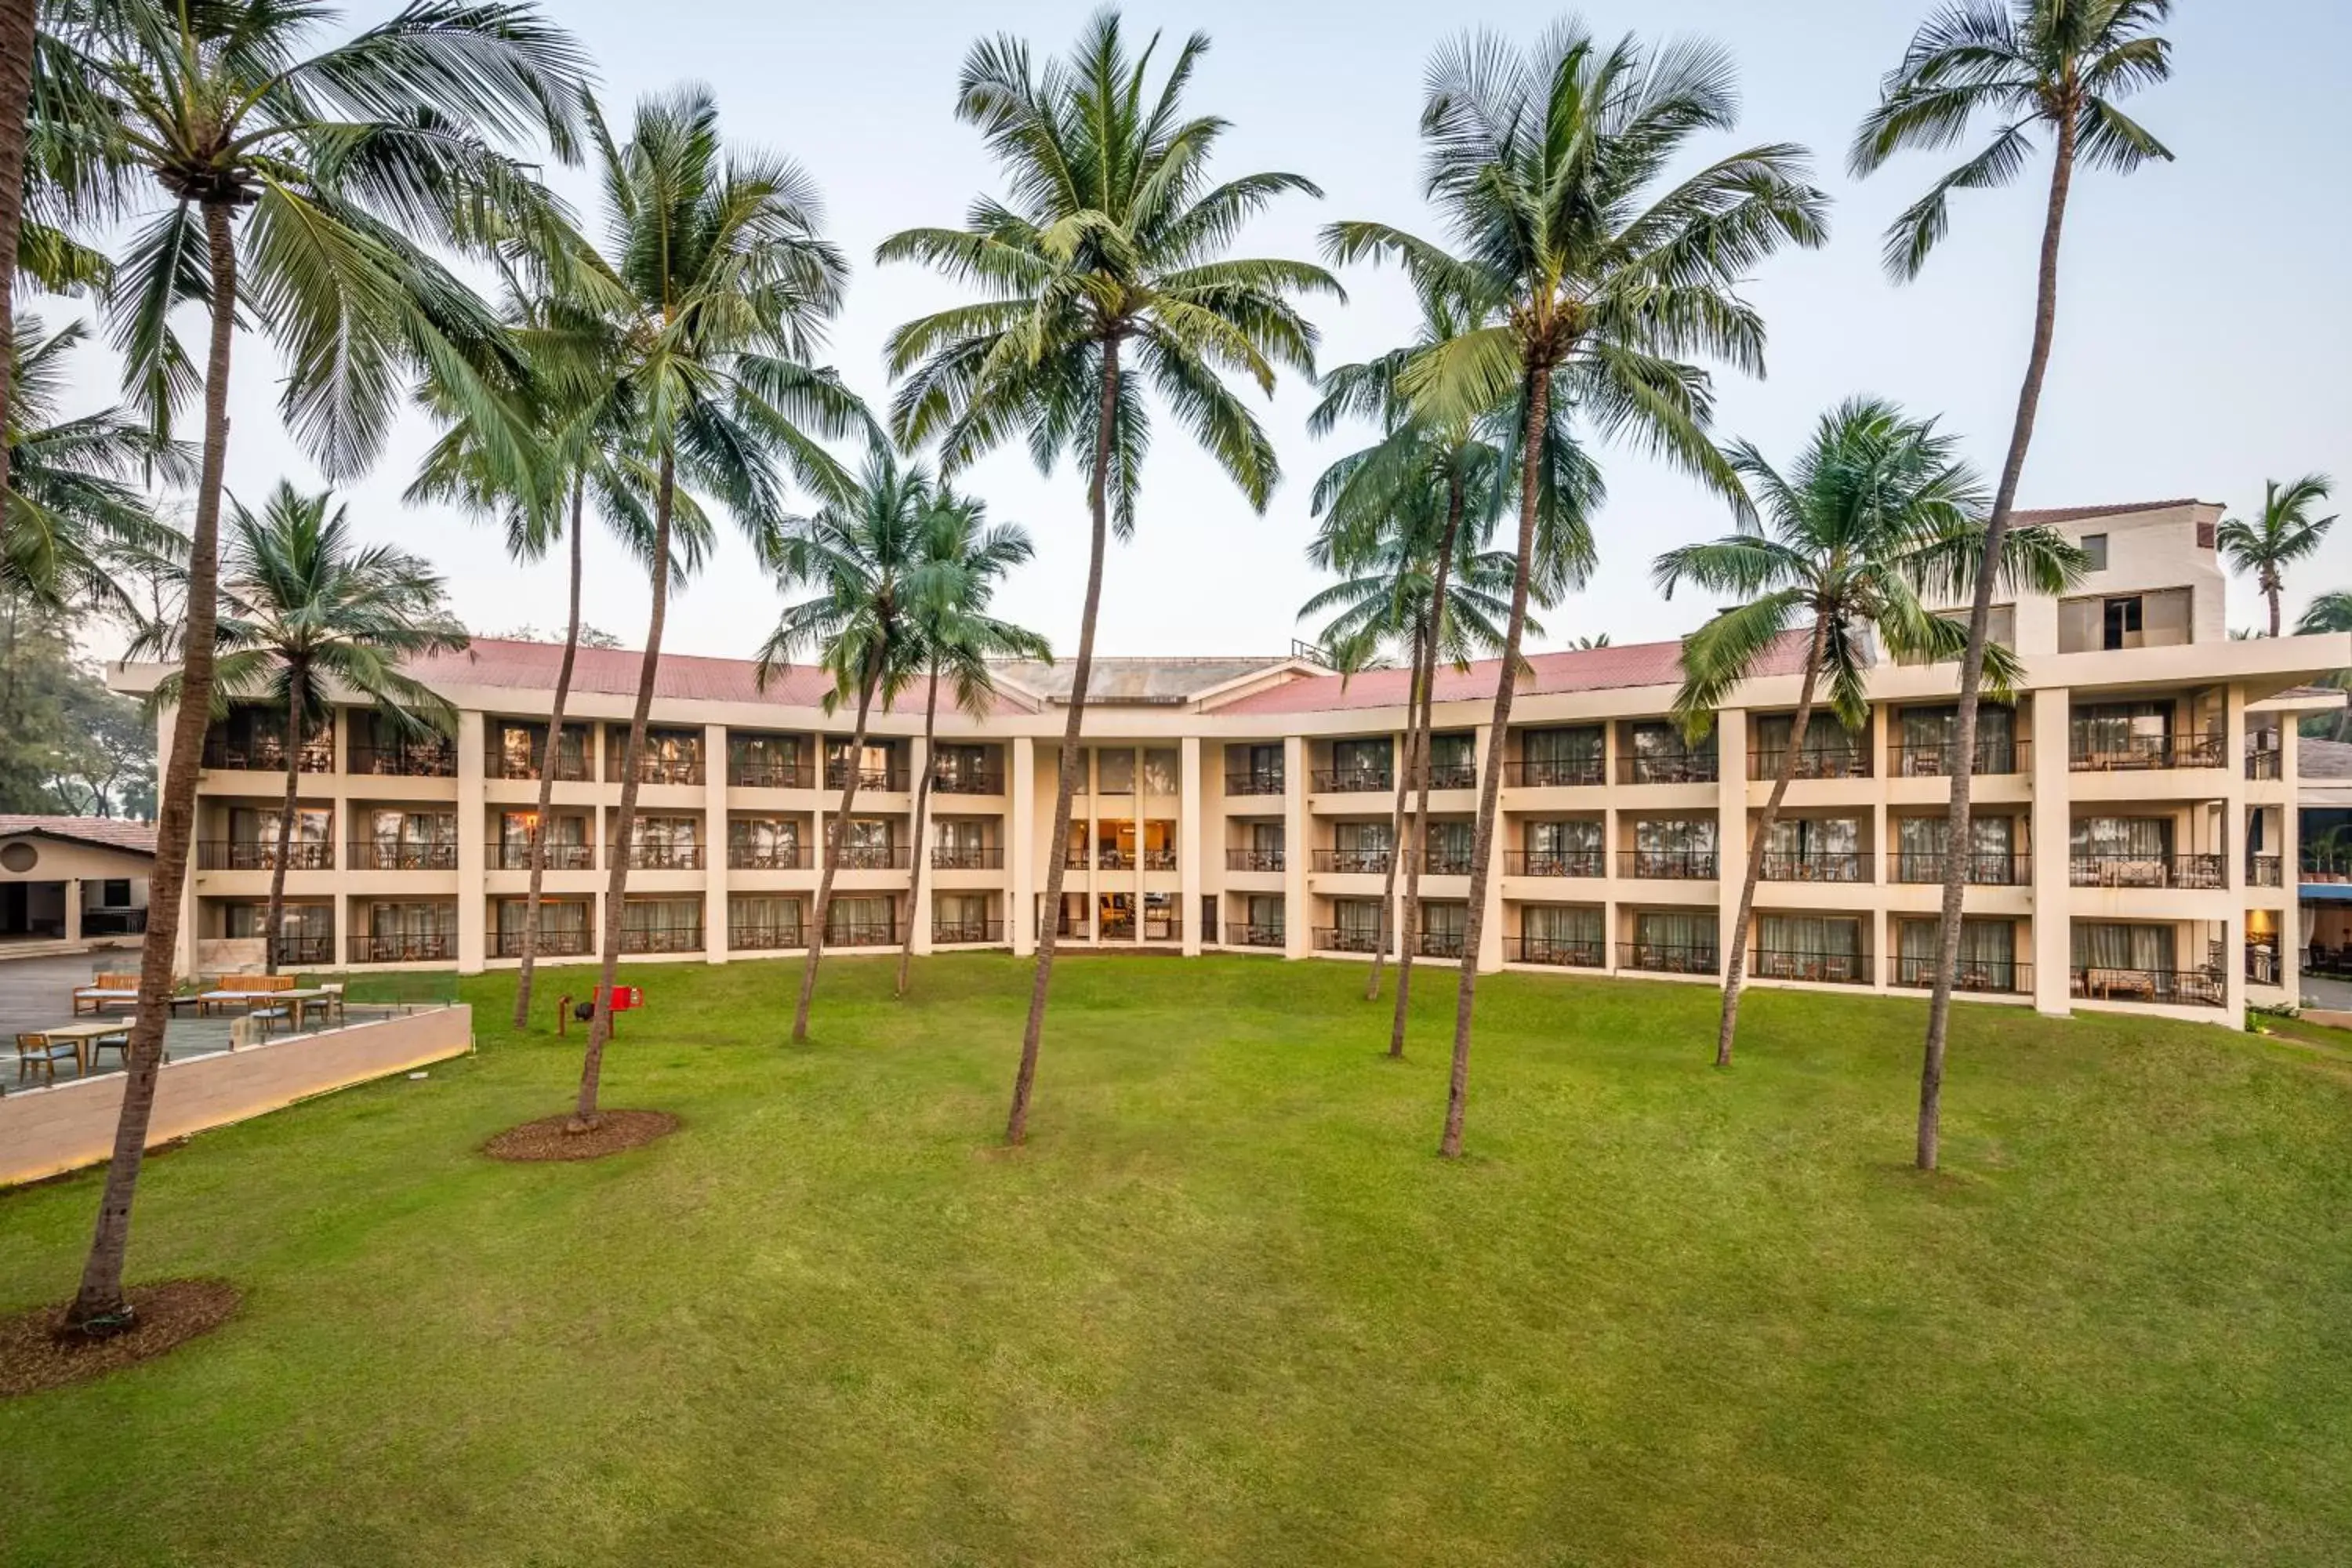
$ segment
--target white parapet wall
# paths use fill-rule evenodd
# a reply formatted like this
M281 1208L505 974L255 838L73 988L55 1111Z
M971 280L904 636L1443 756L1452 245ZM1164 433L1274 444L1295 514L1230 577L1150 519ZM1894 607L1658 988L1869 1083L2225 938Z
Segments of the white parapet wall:
M314 1096L457 1057L471 1047L471 1009L461 1005L359 1022L320 1033L286 1037L256 1046L168 1062L161 1069L148 1148L245 1120ZM119 1071L0 1098L0 1186L33 1181L100 1163L111 1153L126 1077Z

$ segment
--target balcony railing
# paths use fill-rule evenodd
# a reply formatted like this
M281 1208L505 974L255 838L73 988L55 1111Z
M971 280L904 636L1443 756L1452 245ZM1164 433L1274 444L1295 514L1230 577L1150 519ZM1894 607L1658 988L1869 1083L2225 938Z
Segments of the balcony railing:
M1179 858L1177 851L1171 849L1145 849L1140 856L1142 866L1146 871L1176 871L1179 868Z
M146 930L147 911L144 908L131 909L84 909L80 929L84 937L140 935Z
M1433 763L1429 770L1429 787L1433 791L1475 789L1478 784L1477 767L1475 762Z
M930 866L936 869L977 870L1003 868L1004 850L999 846L935 846L930 852Z
M2284 885L2283 856L2254 854L2247 858L2245 879L2248 886L2276 888Z
M2244 951L2245 979L2252 984L2271 986L2277 986L2285 984L2280 954L2273 951L2267 951L2249 944Z
M1005 940L1003 922L996 921L935 921L932 929L932 942L940 945L999 943Z
M1857 953L1837 953L1813 951L1757 948L1749 951L1749 975L1756 978L1837 984L1870 984L1873 965L1866 956Z
M489 779L528 781L539 780L544 742L530 746L527 753L509 754L503 746L493 744L485 751L485 774ZM554 777L559 782L588 782L591 775L588 753L584 745L575 749L558 748Z
M1979 851L1968 856L1968 884L1982 886L2026 886L2031 884L2032 863L2030 855ZM1902 884L1942 884L1948 872L1948 857L1939 851L1898 852L1894 858L1893 881Z
M205 769L255 771L283 774L287 765L287 750L282 741L266 737L237 743L219 736L208 736L204 744L200 761ZM334 750L331 737L321 737L301 744L297 771L303 773L329 773L334 772Z
M934 791L942 794L962 795L1003 795L1005 792L1003 772L986 768L941 763L935 766L932 774Z
M197 864L200 870L269 870L275 868L278 847L275 838L263 840L201 840L197 847ZM332 845L327 842L297 840L288 845L287 866L289 870L322 870L333 868Z
M1866 749L1846 746L1815 748L1811 746L1797 749L1793 778L1799 780L1820 780L1870 777L1872 773L1870 754ZM1748 779L1759 781L1778 780L1789 748L1752 748L1748 754Z
M2069 768L2074 772L2146 771L2179 768L2221 768L2225 763L2225 737L2218 733L2125 737L2120 742L2095 743L2078 730L2070 738Z
M829 947L873 947L896 945L899 940L894 923L889 921L849 921L834 920L827 922L825 942Z
M802 788L808 783L809 773L797 758L770 759L730 759L727 780L730 786L754 788Z
M670 758L647 750L639 755L637 769L639 784L698 786L705 784L707 775L701 755L696 753Z
M1465 877L1470 874L1474 859L1469 851L1432 848L1423 856L1423 874L1435 877Z
M1225 782L1225 793L1230 796L1276 796L1285 794L1285 775L1281 769L1228 772Z
M1898 743L1890 748L1890 764L1895 777L1910 778L1951 776L1960 752L1957 743L1937 742L1913 744ZM1975 760L1972 776L2011 775L2026 770L2029 742L2021 739L1979 739L1973 749Z
M362 840L348 845L349 867L354 870L420 870L454 871L457 867L457 847L455 842L393 843Z
M281 967L320 967L332 962L332 936L325 934L284 934L276 938L272 943L276 963Z
M614 853L625 856L628 866L635 869L700 870L705 865L703 846L691 843L639 842L614 847Z
M1433 931L1425 929L1418 932L1415 952L1424 957L1458 960L1464 956L1466 943L1466 933L1460 931Z
M2306 882L2335 883L2352 881L2352 854L2321 848L2305 848L2300 857L2300 879Z
M1137 868L1137 858L1134 853L1109 847L1099 847L1097 852L1096 866L1097 869L1118 871L1131 871Z
M1064 858L1064 868L1070 870L1083 870L1088 868L1088 859L1084 848L1066 849Z
M2277 780L2283 777L2283 752L2275 747L2250 747L2244 760L2244 773L2247 780Z
M1317 927L1312 931L1312 944L1315 951L1327 952L1373 953L1381 950L1381 935L1377 930L1361 928L1331 928Z
M371 936L353 935L349 941L349 962L356 963L444 963L453 961L456 952L456 935L451 931Z
M593 847L585 842L555 842L545 845L544 862L545 869L576 871L592 869L593 862ZM530 841L516 842L502 840L488 847L489 865L500 870L530 870L533 847Z
M2032 991L2031 965L2006 960L1975 961L1963 957L1955 974L1955 990L1975 994L2025 994ZM1937 961L1933 958L1897 956L1889 960L1888 984L1895 988L1928 990L1935 985Z
M1761 880L1778 882L1863 883L1874 881L1873 856L1867 852L1820 852L1787 853L1768 851L1762 858Z
M730 924L729 942L731 950L748 952L800 949L805 945L802 926L797 922L759 921Z
M1383 875L1389 870L1393 855L1392 847L1385 846L1370 849L1317 849L1312 852L1311 868L1318 872L1353 874Z
M1599 939L1580 940L1520 936L1505 938L1505 961L1511 963L1593 969L1605 968L1607 961L1607 944Z
M1596 755L1591 757L1536 760L1507 763L1506 766L1506 784L1512 787L1536 788L1551 787L1596 786L1606 784L1605 759Z
M455 747L445 740L383 745L354 743L348 750L348 770L352 774L404 777L454 778L457 771Z
M584 929L578 931L552 931L543 928L536 935L535 953L541 957L566 957L586 955L591 950L591 933ZM518 930L499 930L494 937L494 956L519 957L522 950L522 932Z
M2209 970L2188 971L2116 967L2076 966L2070 971L2070 993L2074 998L2107 1001L2132 1001L2159 1005L2227 1006L2226 987L2221 973Z
M1713 784L1719 779L1719 758L1712 753L1652 755L1620 754L1618 774L1620 784Z
M1280 872L1285 869L1286 855L1284 849L1228 848L1226 852L1226 868L1230 871L1255 872Z
M1243 922L1229 922L1225 927L1224 945L1234 947L1282 949L1286 945L1285 928L1279 925Z
M1606 875L1606 855L1600 847L1551 852L1526 851L1506 852L1506 875L1555 878L1599 878Z
M1330 770L1315 770L1311 776L1312 788L1317 793L1360 793L1390 791L1394 785L1394 775L1390 768L1383 766Z
M620 934L620 950L623 953L638 954L700 952L704 945L702 928L698 924L686 927L631 928L625 925Z
M1638 972L1715 976L1720 971L1720 961L1717 948L1711 944L1681 944L1634 942L1621 944L1619 968Z
M730 844L728 847L728 866L732 869L793 870L807 868L808 859L803 847L796 843L766 845L747 842Z
M2070 884L2075 887L2217 890L2225 887L2225 858L2219 854L2179 854L2168 856L2137 856L2126 854L2078 854L2070 857Z
M858 769L859 789L889 792L902 792L908 789L906 769L896 763L881 766L862 766ZM846 787L850 770L845 763L835 761L827 763L824 775L826 788L838 790Z
M846 844L839 847L838 867L842 869L874 870L907 869L910 866L911 857L908 846L902 844L876 845L868 844Z
M1715 850L1678 849L1633 849L1619 851L1618 870L1622 878L1643 879L1712 880L1718 876L1718 858Z

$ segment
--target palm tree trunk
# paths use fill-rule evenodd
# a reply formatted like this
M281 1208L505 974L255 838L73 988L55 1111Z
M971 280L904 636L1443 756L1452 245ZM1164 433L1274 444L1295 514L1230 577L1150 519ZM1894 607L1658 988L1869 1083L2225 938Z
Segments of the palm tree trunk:
M1433 754L1433 682L1443 635L1452 554L1456 542L1464 504L1463 488L1458 471L1449 475L1448 517L1434 575L1417 713L1411 720L1419 764L1417 819L1422 827L1407 871L1403 920L1406 940L1401 952L1389 1055L1392 1059L1403 1058L1412 970L1420 922L1420 880L1425 852Z
M0 260L13 280L21 232L25 160L34 50L37 33L37 0L0 0ZM0 429L5 429L13 387L13 355L5 349L14 342L12 289L0 286ZM6 442L0 439L0 495L7 490L9 454ZM0 516L0 537L5 537L5 518Z
M2076 146L2076 116L2071 110L2061 116L2042 243L2034 331L2008 452L1997 490L1973 594L1967 644L1960 671L1952 782L1937 966L1924 1049L1916 1156L1917 1169L1933 1172L1937 1165L1941 1091L1951 1000L1958 970L1963 904L1969 865L1970 803L1978 712L1992 596L2049 363L2054 333L2060 244Z
M1526 623L1539 487L1542 434L1548 422L1550 379L1549 366L1536 366L1529 376L1523 441L1520 512L1512 597L1498 675L1488 751L1481 771L1480 797L1465 927L1465 949L1460 967L1448 1104L1440 1153L1448 1159L1461 1155L1475 988L1502 772Z
M278 968L278 943L284 909L284 894L299 796L301 723L304 710L302 676L299 668L289 667L288 673L289 697L286 714L285 781L266 912L264 974L276 975Z
M637 689L624 749L622 788L610 842L611 867L608 880L597 985L575 1110L566 1131L587 1132L601 1124L598 1098L603 1054L612 1031L611 999L616 974L645 733L657 675L671 571L670 550L675 487L674 455L665 447L659 463L652 563L652 602Z
M1769 842L1799 761L1815 700L1815 691L1825 647L1826 623L1818 616L1810 640L1790 740L1748 850L1742 892L1733 927L1727 964L1715 1065L1726 1068L1731 1065L1739 1002L1744 987L1748 931Z
M1395 784L1391 822L1391 852L1387 858L1380 915L1380 936L1367 986L1366 1000L1378 998L1382 963L1396 934L1392 928L1392 913L1401 860L1405 855L1405 809L1415 763L1414 735L1412 719L1415 705L1415 690L1423 657L1422 635L1416 628L1411 653L1406 728L1402 753L1392 758Z
M1090 562L1066 732L1060 752L1055 810L1048 849L1043 919L1039 920L1035 970L1013 1096L1004 1142L1016 1146L1024 1141L1055 950L1066 857L1066 844L1101 592L1108 529L1107 476L1115 443L1119 367L1118 337L1109 335L1102 343L1102 373L1093 468L1089 481Z
M824 845L825 858L813 912L813 927L808 935L803 972L791 1035L793 1043L805 1043L811 1006L824 941L831 896L842 854L842 847L862 777L862 752L866 742L871 702L881 670L878 652L869 652L860 685L858 703L841 801L833 829Z
M2281 601L2282 584L2274 577L2265 587L2269 614L2269 637L2276 638L2282 635Z
M547 836L551 826L552 786L579 639L583 569L583 551L582 535L583 480L575 475L571 504L569 601L566 640L559 667L546 742L541 757L534 829L530 854L530 872L522 931L513 1027L520 1032L528 1026L535 969L541 900L546 864Z
M917 785L910 862L910 910L896 981L896 995L904 996L908 987L916 923L919 914L925 864L928 855L925 839L928 801L936 770L934 752L939 668L935 658L930 667L924 730L924 772Z
M227 414L231 351L236 324L237 276L230 210L226 204L207 203L201 208L207 234L211 288L211 328L204 394L204 447L190 547L181 688L158 804L158 822L136 1016L128 1033L123 1094L92 1245L67 1323L87 1334L107 1334L131 1326L132 1313L121 1291L131 1213L157 1088L194 826L195 789L213 694L217 608L217 540L229 425Z

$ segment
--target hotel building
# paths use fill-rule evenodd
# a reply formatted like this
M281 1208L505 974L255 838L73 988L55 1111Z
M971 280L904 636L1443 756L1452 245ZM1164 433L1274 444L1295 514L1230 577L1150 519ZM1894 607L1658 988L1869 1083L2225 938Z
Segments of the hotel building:
M640 655L582 648L545 821L537 787L559 647L488 640L415 668L460 714L453 742L406 743L357 705L299 742L302 774L278 957L302 968L512 964L534 837L549 847L541 952L561 959L594 952L611 856L631 858L623 950L634 960L720 963L801 948L826 843L842 844L828 947L965 949L1030 951L1044 919L1069 947L1364 958L1402 923L1380 910L1406 718L1403 671L1340 678L1297 658L1099 660L1067 841L1050 843L1068 666L1005 665L994 710L980 720L941 704L938 744L924 754L921 691L875 718L867 745L851 756L847 717L821 711L822 677L796 668L761 690L747 661L664 657L628 842L614 841L623 746ZM2352 662L2352 637L2230 639L2213 537L2221 508L2186 501L2020 514L2077 536L2095 568L2075 595L1998 604L1994 629L2026 666L2014 703L1984 710L1960 984L1970 997L2053 1012L2120 1008L2233 1024L2243 1003L2295 997L2296 713L2341 701L2305 683ZM1534 655L1506 735L1490 726L1495 665L1440 676L1418 952L1441 960L1461 955L1480 766L1499 746L1505 770L1479 965L1714 984L1728 949L1751 831L1790 739L1796 651L1743 687L1696 746L1670 721L1678 643ZM1945 859L1955 668L1881 663L1870 672L1870 721L1856 733L1817 716L1768 850L1747 957L1755 984L1906 992L1927 985ZM258 963L288 740L276 714L240 707L207 735L180 962L192 972ZM926 842L911 842L914 779L935 778ZM1060 909L1042 908L1049 856L1067 865ZM838 788L848 767L863 773L854 813L837 820ZM157 669L119 668L119 689L151 690Z

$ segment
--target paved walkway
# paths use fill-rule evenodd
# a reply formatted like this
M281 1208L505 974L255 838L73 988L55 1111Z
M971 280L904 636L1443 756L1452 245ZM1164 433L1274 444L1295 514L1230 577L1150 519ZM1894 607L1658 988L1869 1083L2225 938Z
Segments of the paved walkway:
M70 994L102 968L111 973L123 957L119 953L79 953L0 960L0 1093L40 1086L48 1079L41 1072L21 1077L15 1036L74 1020ZM168 1022L164 1045L168 1060L228 1050L233 1018L225 1015L201 1018L184 1012ZM121 1071L120 1057L110 1049L98 1073ZM74 1077L76 1068L66 1063L55 1075L59 1082ZM135 966L135 952L123 970ZM106 1016L125 1016L119 1011Z

